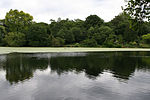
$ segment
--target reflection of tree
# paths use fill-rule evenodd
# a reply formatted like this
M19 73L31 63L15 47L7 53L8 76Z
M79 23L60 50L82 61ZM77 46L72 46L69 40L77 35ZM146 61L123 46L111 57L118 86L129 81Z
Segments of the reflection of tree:
M44 59L30 58L23 54L9 54L7 57L7 59L5 63L5 66L4 66L6 70L6 79L11 83L16 83L20 81L24 81L23 80L31 78L33 76L33 72L37 69L41 69L43 70L47 68L47 60Z
M85 72L87 77L90 78L94 78L94 79L100 75L100 74L106 70L112 72L113 76L119 79L123 79L127 80L132 76L136 69L137 70L143 69L147 70L150 69L150 53L146 52L109 52L105 53L90 53L85 56L64 56L59 56L59 55L54 57L52 56L51 58L46 55L42 58L38 56L30 54L30 56L27 54L10 54L5 57L5 60L1 61L0 62L0 66L4 68L1 68L6 70L6 79L11 83L16 83L20 81L23 81L32 77L34 72L37 69L44 70L48 67L48 63L51 67L51 70L55 72L60 75L66 72L75 71L78 73L83 72Z
M59 74L73 70L75 70L78 72L84 71L89 78L91 78L95 77L95 78L101 74L104 70L108 70L112 72L114 76L115 77L123 79L129 79L135 71L135 69L146 67L148 63L144 63L142 60L146 55L150 55L145 52L110 52L108 53L92 53L86 56L82 57L57 57L51 58L51 64L52 70L57 72ZM146 62L149 62L150 60L149 61Z
M3 70L4 63L6 59L6 55L0 55L0 70Z
M106 58L101 57L103 58L99 58L99 56L95 55L86 55L88 56L80 57L55 57L53 58L52 56L51 61L51 68L54 72L55 71L60 74L66 72L66 71L75 70L78 72L84 71L89 78L93 78L99 76L99 74L103 72L105 68L106 69L107 68L109 63L107 62L107 58L105 57Z

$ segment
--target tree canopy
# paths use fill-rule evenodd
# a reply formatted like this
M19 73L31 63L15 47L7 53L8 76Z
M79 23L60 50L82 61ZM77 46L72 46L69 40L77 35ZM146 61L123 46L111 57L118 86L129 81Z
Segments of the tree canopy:
M63 47L61 46L68 47L144 47L144 45L150 43L144 41L149 41L150 26L150 22L143 19L138 20L138 17L132 17L136 15L134 15L130 14L128 10L128 9L125 10L129 13L122 13L116 16L112 20L108 22L104 22L104 20L97 15L91 15L87 16L85 20L77 19L73 20L67 19L69 18L64 19L58 18L58 20L56 20L50 19L51 23L50 24L42 22L36 23L38 22L33 22L33 17L29 14L22 11L15 10L11 10L6 14L5 19L0 19L0 46L13 46L17 47L21 46L32 47ZM142 22L139 27L135 28L134 30L130 28L131 18L136 18L134 19L137 23ZM130 2L135 0L130 0L129 4L132 3L136 3L134 2Z
M7 27L9 32L24 32L29 26L30 25L32 24L33 17L29 14L22 11L14 10L11 9L6 15L5 18L5 24Z
M125 10L124 8L125 12L126 12L133 18L137 21L143 21L144 19L148 19L150 22L150 0L128 0L127 3Z

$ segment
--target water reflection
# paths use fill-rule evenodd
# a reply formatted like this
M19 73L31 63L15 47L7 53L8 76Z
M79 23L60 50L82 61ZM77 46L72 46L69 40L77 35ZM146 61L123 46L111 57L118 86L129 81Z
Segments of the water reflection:
M52 72L57 72L58 75L62 75L63 73L75 71L78 75L78 73L82 73L84 72L89 79L95 79L101 76L103 73L108 71L112 73L113 77L116 77L119 81L120 79L127 80L134 75L135 70L141 70L145 71L150 70L150 53L148 52L111 52L107 53L60 53L32 54L19 54L17 53L5 55L1 55L0 58L0 70L5 70L6 72L6 78L11 84L26 80L32 78L35 71L38 70L46 70L49 66Z

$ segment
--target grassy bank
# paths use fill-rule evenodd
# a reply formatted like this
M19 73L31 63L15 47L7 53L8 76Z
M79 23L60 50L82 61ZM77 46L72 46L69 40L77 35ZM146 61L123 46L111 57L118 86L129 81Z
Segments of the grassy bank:
M6 54L15 52L22 53L37 53L41 52L39 53L48 52L97 52L106 51L104 52L113 51L150 51L150 49L134 48L66 48L62 47L62 49L60 46L60 48L40 47L41 48L37 47L0 47L0 54Z

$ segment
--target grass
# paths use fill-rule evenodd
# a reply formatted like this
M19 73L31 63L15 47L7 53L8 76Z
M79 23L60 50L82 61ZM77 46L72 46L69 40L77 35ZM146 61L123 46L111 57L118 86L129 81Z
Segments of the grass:
M116 51L150 51L150 49L136 48L77 48L65 47L61 47L53 48L55 47L51 48L53 47L0 47L0 54L6 54L15 52L20 53L36 53L51 52L101 52Z

